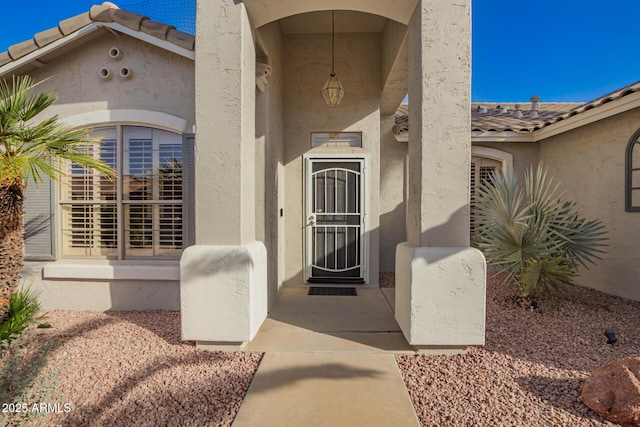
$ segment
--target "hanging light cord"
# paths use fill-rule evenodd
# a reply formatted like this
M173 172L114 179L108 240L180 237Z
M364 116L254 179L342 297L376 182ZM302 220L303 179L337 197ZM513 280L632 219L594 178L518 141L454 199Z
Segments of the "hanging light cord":
M331 75L335 75L334 64L334 60L335 54L334 49L335 51L335 31L334 14L334 10L332 10L332 70Z

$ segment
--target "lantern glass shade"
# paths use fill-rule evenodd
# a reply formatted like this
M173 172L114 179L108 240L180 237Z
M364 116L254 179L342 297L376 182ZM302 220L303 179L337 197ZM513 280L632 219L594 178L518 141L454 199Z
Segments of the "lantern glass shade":
M325 83L321 91L323 97L327 105L331 107L335 107L339 105L344 97L345 92L339 80L336 76L335 73L331 73L329 79Z

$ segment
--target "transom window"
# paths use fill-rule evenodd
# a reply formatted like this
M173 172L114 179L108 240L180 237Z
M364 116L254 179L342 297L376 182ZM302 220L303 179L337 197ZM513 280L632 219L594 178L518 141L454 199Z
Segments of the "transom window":
M62 215L62 235L63 257L85 256L106 257L112 259L160 257L179 258L183 247L183 161L182 136L168 131L136 126L107 126L93 129L92 136L101 138L101 143L86 145L86 153L106 163L117 172L117 179L110 180L93 171L87 171L74 164L69 165L68 174L63 180L61 201Z
M631 138L627 146L626 153L625 170L626 168L625 183L625 211L634 212L640 211L640 128Z

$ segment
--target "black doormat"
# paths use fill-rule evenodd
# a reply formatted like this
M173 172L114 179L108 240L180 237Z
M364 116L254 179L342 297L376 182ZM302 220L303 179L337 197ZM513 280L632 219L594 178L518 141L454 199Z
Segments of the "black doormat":
M356 289L353 287L333 287L317 286L313 286L309 288L308 295L336 296L357 296Z

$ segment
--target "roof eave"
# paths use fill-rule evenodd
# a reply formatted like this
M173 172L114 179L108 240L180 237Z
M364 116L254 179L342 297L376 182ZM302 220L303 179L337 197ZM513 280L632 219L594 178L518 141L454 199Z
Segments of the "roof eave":
M535 142L534 135L533 133L521 133L508 131L504 132L489 131L485 132L477 131L471 131L471 139L472 143L489 142ZM395 138L397 142L405 143L409 142L409 133L402 133L400 134L394 134Z
M0 67L0 76L6 75L27 65L30 63L35 62L38 67L38 59L64 46L88 35L98 30L103 26L102 24L92 23L87 26L59 39L20 58L10 62Z
M127 35L155 46L192 60L195 60L195 52L181 47L169 42L147 34L142 32L133 30L123 25L116 23L94 22L78 30L24 56L16 60L10 62L0 67L0 76L6 75L31 63L36 63L36 66L41 67L42 63L38 64L38 59L66 45L84 37L102 28L107 28Z
M635 92L588 110L548 125L534 132L535 140L537 142L554 136L615 115L640 107L640 92Z
M509 131L471 131L471 141L476 143L481 142L521 142L528 143L535 142L534 132L525 133Z
M155 46L195 61L195 51L189 50L168 41L155 37L143 32L133 30L123 25L116 23L102 23L103 26L128 35L135 38Z

